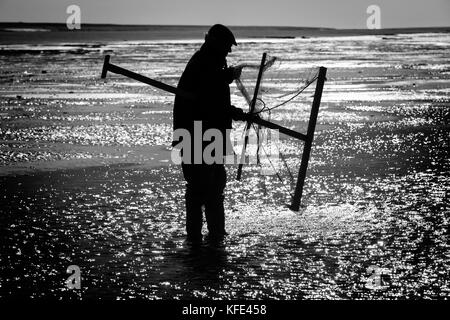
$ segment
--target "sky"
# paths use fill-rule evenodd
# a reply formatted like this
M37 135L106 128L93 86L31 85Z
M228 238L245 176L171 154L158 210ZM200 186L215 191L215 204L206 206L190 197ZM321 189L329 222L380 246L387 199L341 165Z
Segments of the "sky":
M339 28L366 28L366 21L370 15L366 11L369 5L378 5L380 9L381 27L386 28L409 27L429 27L450 26L450 0L269 0L130 0L0 0L0 22L56 22L65 23L69 14L65 13L68 6L74 4L79 6L81 10L81 23L138 24L210 25L216 23L220 23L231 26L246 25L322 27Z

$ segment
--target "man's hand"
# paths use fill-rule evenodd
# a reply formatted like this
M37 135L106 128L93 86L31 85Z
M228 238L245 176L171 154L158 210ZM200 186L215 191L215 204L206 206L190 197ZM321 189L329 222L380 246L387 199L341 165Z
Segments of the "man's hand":
M238 108L232 105L231 108L231 115L233 120L244 121L255 122L255 120L259 119L259 115L256 113L254 113L244 112L244 110L240 108Z
M244 113L243 118L246 121L253 123L259 119L260 119L259 115L255 113L253 113L247 112L249 113Z
M239 66L235 67L231 67L232 70L233 80L240 78L242 71L243 67L242 66Z

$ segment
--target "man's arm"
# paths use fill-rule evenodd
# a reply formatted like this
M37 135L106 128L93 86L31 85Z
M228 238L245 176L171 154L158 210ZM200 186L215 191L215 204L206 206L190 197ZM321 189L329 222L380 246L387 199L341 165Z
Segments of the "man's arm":
M223 70L224 76L228 84L231 84L234 80L239 78L241 75L242 71L242 67L229 67Z

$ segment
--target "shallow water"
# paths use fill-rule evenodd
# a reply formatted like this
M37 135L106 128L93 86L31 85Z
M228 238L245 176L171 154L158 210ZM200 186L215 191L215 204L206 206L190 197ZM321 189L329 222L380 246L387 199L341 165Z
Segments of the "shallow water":
M284 183L274 175L264 176L256 166L245 166L242 183L235 181L236 167L228 167L228 186L226 191L227 239L219 244L206 241L198 248L184 242L183 180L179 168L156 155L166 149L171 139L171 109L173 96L118 76L109 75L106 81L99 79L104 54L112 54L112 62L174 85L198 42L192 41L42 45L2 46L16 54L1 56L0 91L0 163L2 198L0 232L1 261L0 296L76 299L129 299L242 298L246 299L449 298L449 155L449 91L450 65L447 58L450 47L449 34L419 34L414 35L345 37L253 41L245 41L229 57L230 64L246 61L257 63L263 50L284 58L283 72L266 80L268 87L287 92L292 91L296 74L306 72L311 65L326 65L328 71L301 210L297 213L286 209L293 184L285 167L279 167ZM309 88L295 107L289 106L272 111L272 120L305 131L313 89ZM281 136L279 147L294 175L298 169L302 144ZM80 266L82 278L81 290L66 289L67 267L74 264ZM232 99L236 105L245 108L245 102L234 89ZM374 270L383 274L377 286L370 283ZM275 95L266 95L266 104L275 103ZM236 134L241 135L242 126L236 125Z

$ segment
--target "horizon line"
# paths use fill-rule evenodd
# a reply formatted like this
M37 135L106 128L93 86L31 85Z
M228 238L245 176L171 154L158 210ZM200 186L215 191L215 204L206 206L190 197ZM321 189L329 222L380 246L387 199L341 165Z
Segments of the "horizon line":
M243 28L286 28L297 29L301 28L306 29L315 29L338 30L363 30L372 31L381 30L404 29L422 29L445 28L450 28L450 25L446 26L430 26L394 27L390 27L377 29L357 28L347 28L325 27L298 26L286 25L227 25L228 27ZM129 26L142 27L146 26L148 27L152 26L157 27L208 27L212 24L148 24L137 24L115 23L105 23L89 22L85 22L80 25L115 26ZM0 21L0 24L44 24L63 25L67 24L64 22L35 22L13 21Z

